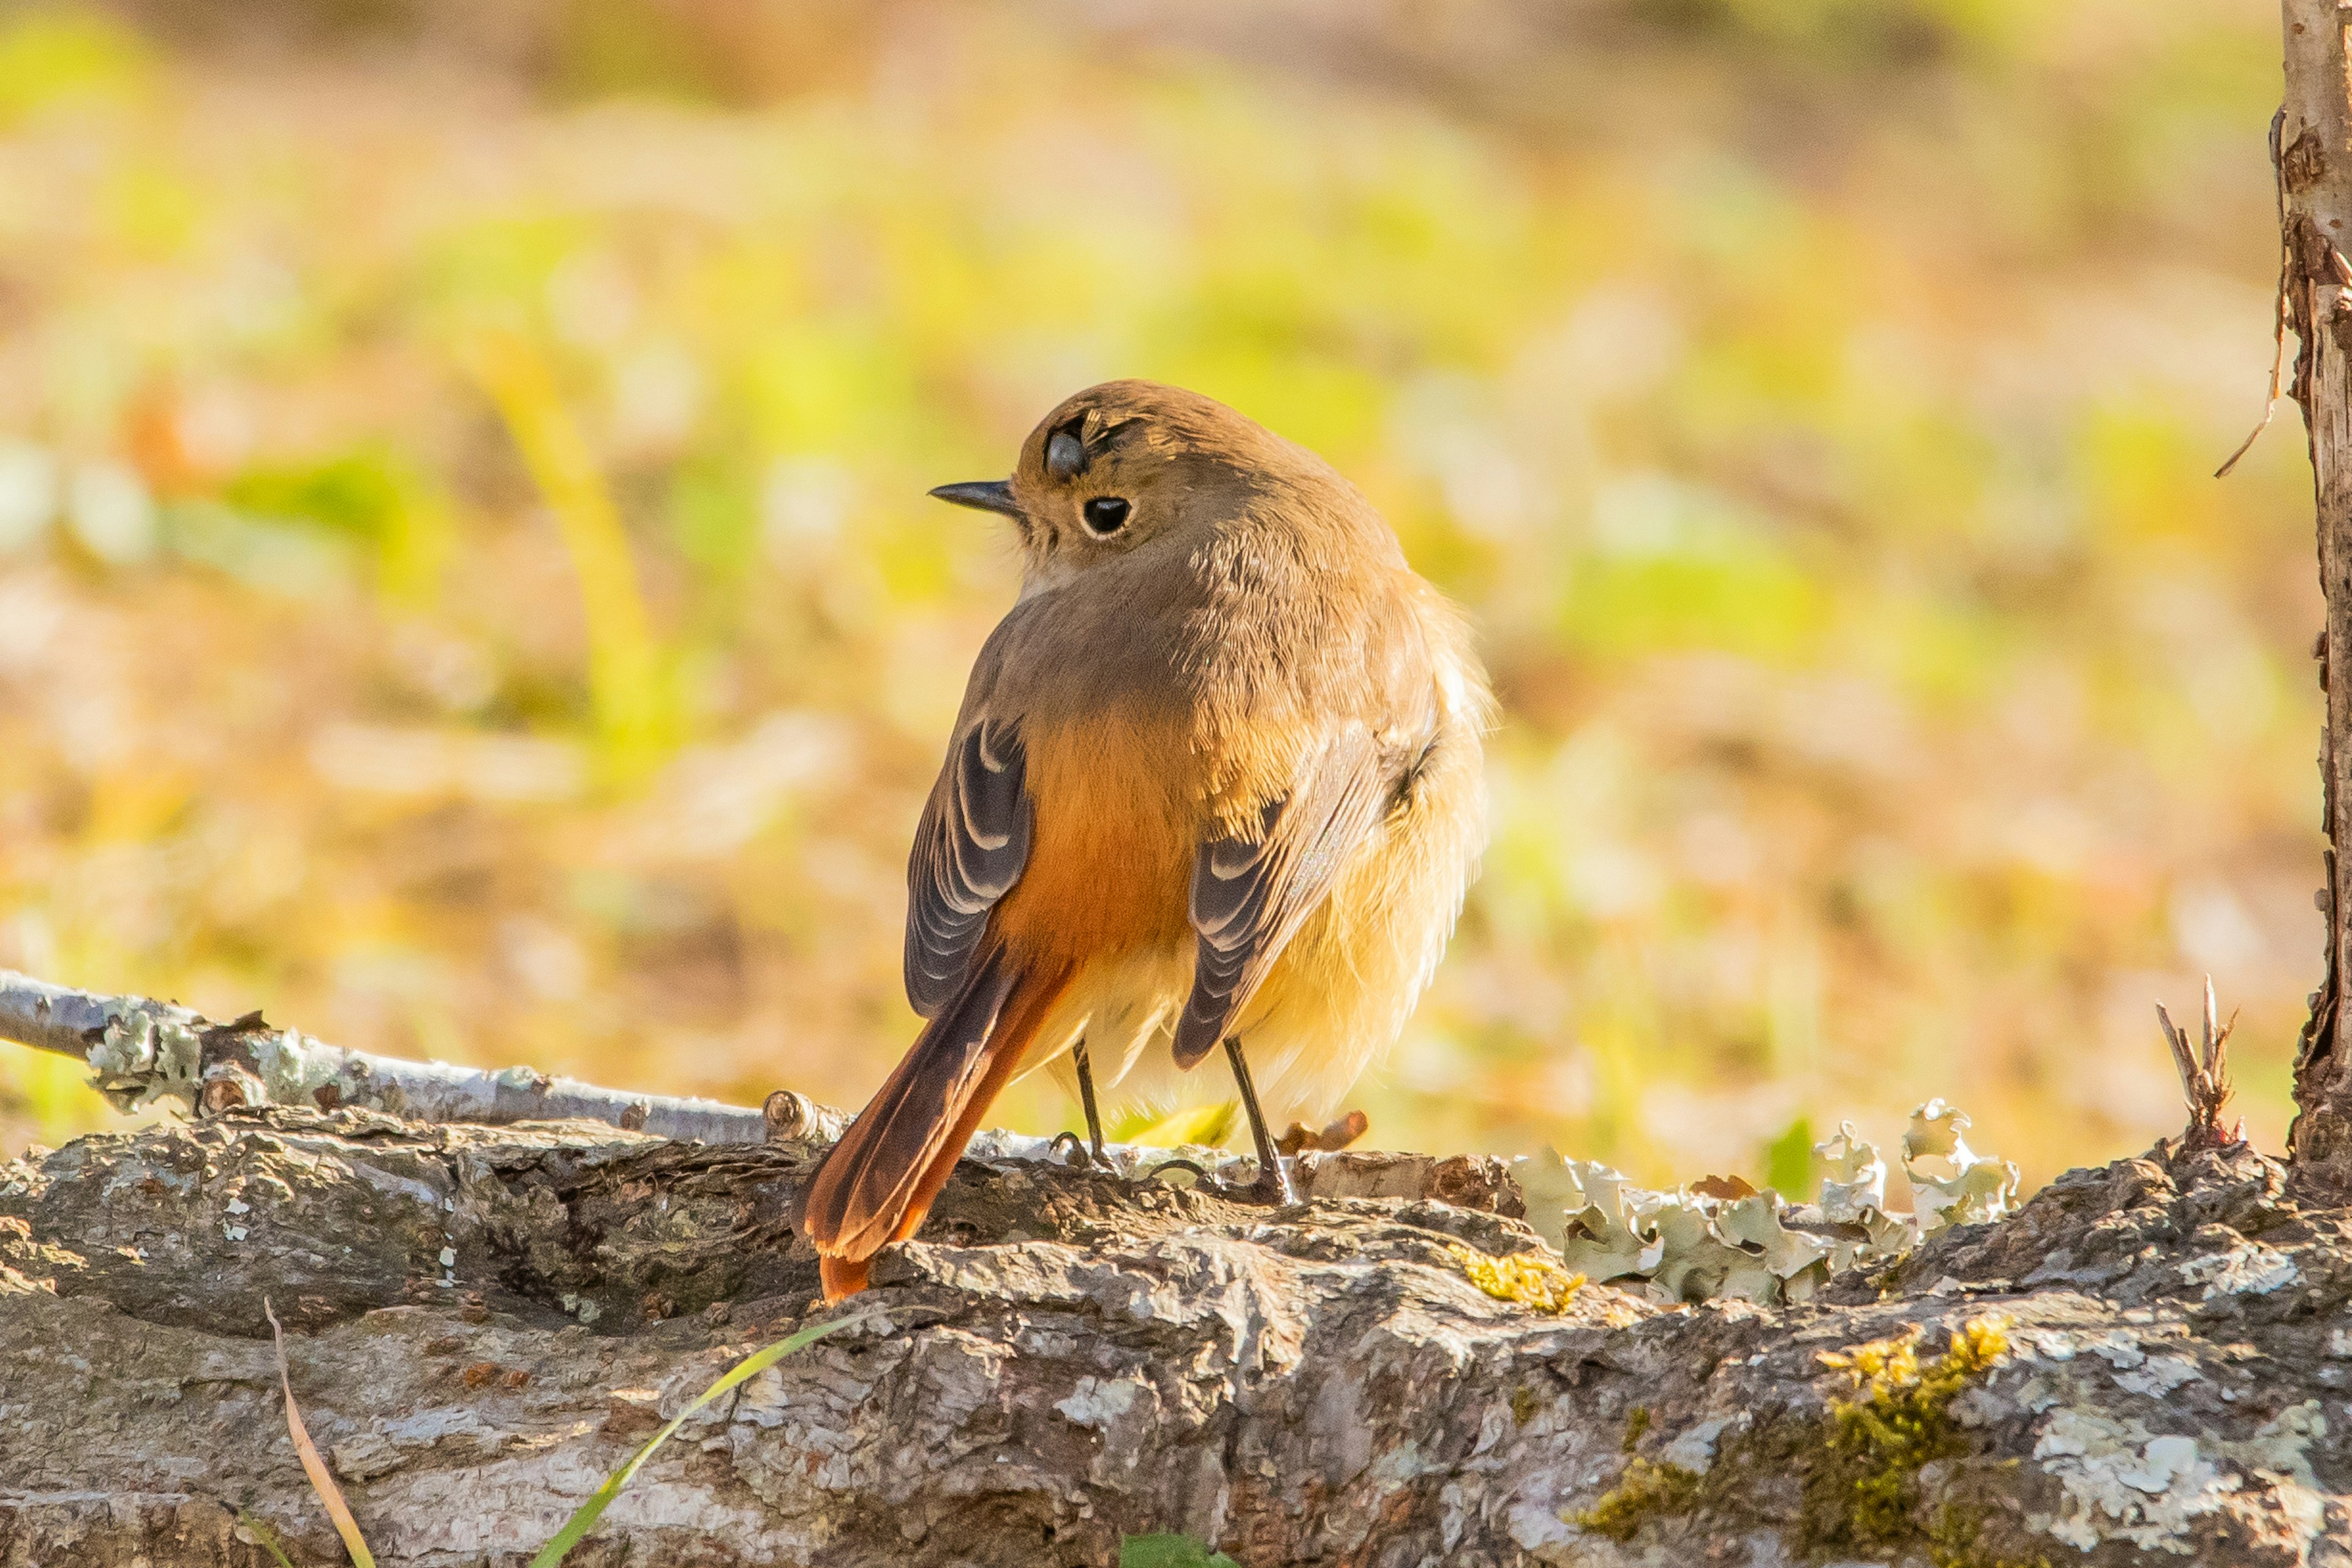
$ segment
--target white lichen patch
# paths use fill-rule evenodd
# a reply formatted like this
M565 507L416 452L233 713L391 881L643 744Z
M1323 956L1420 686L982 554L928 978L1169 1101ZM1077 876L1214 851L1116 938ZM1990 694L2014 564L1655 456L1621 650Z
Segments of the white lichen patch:
M2316 1401L2307 1401L2281 1414L2248 1440L2203 1440L2179 1434L2150 1434L2141 1421L2065 1408L2050 1417L2032 1455L2063 1487L2066 1505L2054 1515L2034 1515L2028 1523L2085 1552L2111 1541L2187 1557L2194 1552L2189 1537L2194 1521L2227 1508L2242 1493L2257 1489L2280 1501L2294 1528L2316 1530L2323 1510L2301 1503L2315 1500L2309 1461L2310 1447L2326 1436L2326 1424ZM2152 1358L2149 1368L2183 1358Z
M2183 1384L2200 1378L2202 1374L2192 1359L2175 1355L2159 1355L2147 1358L2144 1366L2135 1370L2119 1371L2115 1377L2117 1384L2127 1391L2151 1397L2163 1397Z
M2310 1465L2311 1451L2323 1442L2329 1429L2319 1402L2314 1398L2287 1408L2263 1427L2239 1452L2254 1476L2266 1482L2288 1526L2302 1543L2316 1542L2327 1525L2328 1500Z
M1662 1192L1633 1186L1621 1173L1593 1162L1566 1160L1549 1148L1514 1162L1513 1173L1526 1199L1528 1220L1561 1254L1566 1268L1596 1282L1640 1279L1646 1297L1661 1304L1713 1300L1801 1303L1839 1271L1896 1258L1938 1228L1996 1220L2012 1208L2020 1183L2013 1164L1976 1155L1960 1138L1969 1118L1937 1099L1917 1107L1904 1142L1904 1164L1917 1196L1917 1216L1891 1214L1885 1209L1885 1160L1849 1124L1814 1149L1825 1169L1818 1206L1800 1214L1778 1192L1714 1182Z
M2033 1456L2064 1489L2065 1506L2056 1516L2038 1516L2030 1521L2061 1542L2088 1552L2105 1541L2125 1541L2145 1551L2161 1550L2187 1556L2190 1549L2183 1538L2192 1520L2220 1510L2232 1489L2190 1437L2149 1435L2137 1420L2119 1421L2099 1415L2063 1409L2053 1415L2036 1444Z
M1864 1223L1867 1215L1885 1213L1886 1166L1875 1145L1860 1139L1852 1122L1843 1122L1836 1136L1814 1146L1814 1152L1825 1165L1820 1201L1825 1218L1834 1223Z
M249 1037L247 1046L256 1072L270 1102L283 1104L313 1105L319 1089L337 1083L349 1053L289 1029Z
M1132 1379L1117 1378L1105 1380L1087 1375L1080 1377L1072 1394L1055 1403L1052 1408L1077 1426L1107 1431L1115 1421L1132 1408L1144 1388Z
M2012 1211L2021 1182L2017 1167L2010 1162L1975 1154L1960 1134L1972 1124L1964 1113L1937 1098L1916 1109L1904 1140L1903 1157L1906 1173L1913 1187L1916 1217L1923 1235L1949 1226L1990 1223Z
M2285 1409L2235 1450L2237 1456L2259 1473L2285 1477L2308 1487L2315 1484L2309 1456L2313 1446L2326 1437L2329 1428L2318 1399L2310 1399Z
M1442 1472L1447 1468L1444 1461L1425 1457L1417 1439L1408 1438L1393 1447L1379 1453L1366 1470L1366 1478L1379 1494L1384 1495L1398 1489L1426 1475Z
M119 1110L130 1112L169 1097L194 1103L202 1065L202 1043L192 1025L193 1014L156 1003L142 1001L131 1005L110 1021L84 1058L94 1073L90 1082Z
M2118 1464L2114 1470L2116 1479L2123 1485L2149 1496L2165 1496L2181 1479L2193 1477L2209 1481L2210 1468L2200 1460L2197 1442L2191 1437L2168 1434L2149 1439L2137 1464Z
M1734 1416L1710 1417L1679 1435L1661 1451L1661 1461L1702 1476L1713 1467L1721 1436L1728 1429L1744 1429L1748 1424L1748 1417L1743 1414Z
M2221 1252L2191 1258L2177 1266L2184 1283L2205 1285L2204 1299L2210 1300L2222 1295L2269 1294L2300 1281L2301 1272L2291 1257L2259 1242L2247 1242Z

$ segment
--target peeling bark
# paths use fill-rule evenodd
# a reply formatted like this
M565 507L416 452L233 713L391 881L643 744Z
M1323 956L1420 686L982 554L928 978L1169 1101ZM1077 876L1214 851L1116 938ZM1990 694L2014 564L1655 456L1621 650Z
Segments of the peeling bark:
M1669 1310L1589 1284L1556 1316L1482 1293L1457 1248L1506 1257L1539 1249L1498 1162L1365 1154L1309 1156L1307 1205L1278 1211L1235 1205L1214 1193L1020 1160L966 1159L919 1239L884 1255L852 1327L761 1375L647 1466L574 1563L1106 1564L1123 1533L1185 1531L1251 1564L1786 1562L2352 1563L2352 1213L2299 1205L2281 1167L2241 1147L2071 1173L2004 1225L1950 1233L1878 1279L1849 1274L1799 1310L1732 1302ZM814 1145L688 1146L586 1123L428 1130L363 1113L271 1110L82 1142L0 1168L0 1563L262 1564L235 1523L240 1509L277 1529L305 1561L341 1560L282 1431L262 1296L289 1322L296 1394L384 1563L519 1564L634 1447L741 1353L817 1315L815 1261L788 1219ZM1927 1436L1911 1448L1874 1448L1853 1373L1823 1357L1916 1331L1924 1374L1887 1409ZM1955 1330L1998 1347L1964 1376L1937 1360Z

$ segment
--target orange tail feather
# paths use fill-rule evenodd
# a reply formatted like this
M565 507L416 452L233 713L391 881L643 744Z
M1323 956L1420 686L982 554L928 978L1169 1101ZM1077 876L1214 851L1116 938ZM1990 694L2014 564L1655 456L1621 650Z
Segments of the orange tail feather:
M835 1304L865 1289L867 1284L869 1263L865 1260L852 1260L828 1256L820 1256L820 1273L824 1298L827 1305Z
M819 1253L826 1301L837 1301L866 1288L868 1259L883 1246L916 1233L992 1100L1017 1069L1026 1048L1068 983L1066 969L1046 973L1020 971L1000 948L979 956L955 997L932 1019L874 1098L824 1158L811 1181L802 1205L801 1226Z

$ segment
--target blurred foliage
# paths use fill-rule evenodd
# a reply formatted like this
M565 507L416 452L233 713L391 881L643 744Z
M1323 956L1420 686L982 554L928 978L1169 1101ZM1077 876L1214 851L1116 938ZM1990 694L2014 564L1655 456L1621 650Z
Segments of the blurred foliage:
M2182 1114L2147 1005L2213 972L2239 1030L2252 1129L2281 1137L2291 1043L2318 964L2309 479L2290 414L2226 484L2208 477L2252 420L2270 348L2272 22L2219 0L1630 0L1124 6L528 0L161 0L111 10L0 6L0 964L294 1023L338 1041L752 1100L779 1083L857 1104L914 1030L898 983L902 855L971 655L1013 590L1007 542L922 490L1003 471L1030 423L1069 390L1118 374L1191 384L1323 450L1385 510L1417 564L1474 609L1507 711L1491 747L1496 841L1450 958L1394 1058L1361 1091L1377 1142L1438 1148L1560 1148L1654 1182L1735 1168L1788 1182L1842 1117L1886 1138L1913 1102L1952 1094L2032 1176L2143 1147ZM54 1066L0 1050L0 1137L57 1139L104 1117ZM1042 1079L1008 1097L1007 1120L1041 1131L1076 1120Z

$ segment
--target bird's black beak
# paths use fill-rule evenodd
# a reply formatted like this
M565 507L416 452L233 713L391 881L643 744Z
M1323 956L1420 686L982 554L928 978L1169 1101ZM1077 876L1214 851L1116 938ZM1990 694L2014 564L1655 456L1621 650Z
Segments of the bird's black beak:
M1023 516L1022 509L1013 499L1010 480L958 482L940 486L928 491L930 496L960 506L992 511L1016 518Z

